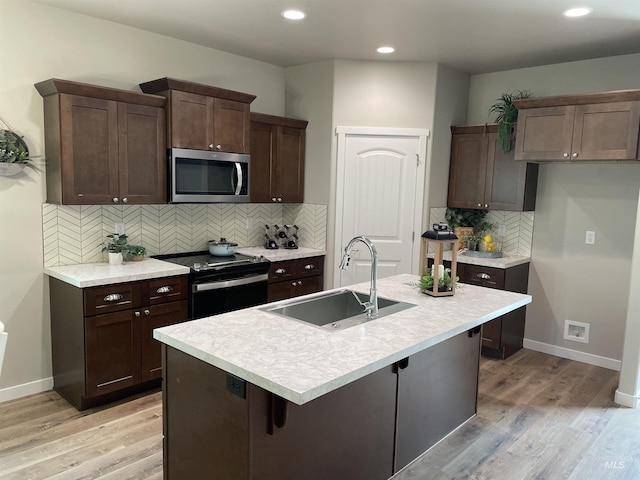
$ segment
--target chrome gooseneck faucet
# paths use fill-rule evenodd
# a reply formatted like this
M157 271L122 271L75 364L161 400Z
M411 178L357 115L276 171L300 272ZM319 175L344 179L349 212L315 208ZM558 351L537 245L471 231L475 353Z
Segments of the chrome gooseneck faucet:
M350 240L344 250L344 254L340 263L339 268L343 270L347 270L349 265L351 251L354 245L358 242L364 243L368 248L371 254L371 279L369 295L369 302L361 302L356 295L356 298L360 304L364 307L364 311L369 319L374 319L378 317L377 281L377 267L378 257L376 249L371 240L363 236L357 236Z

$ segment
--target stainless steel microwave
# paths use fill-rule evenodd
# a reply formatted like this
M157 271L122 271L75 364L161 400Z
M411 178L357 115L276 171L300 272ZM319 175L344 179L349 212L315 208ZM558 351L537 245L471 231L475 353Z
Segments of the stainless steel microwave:
M169 156L169 203L240 203L249 201L249 179L250 155L233 153L172 148L168 150Z

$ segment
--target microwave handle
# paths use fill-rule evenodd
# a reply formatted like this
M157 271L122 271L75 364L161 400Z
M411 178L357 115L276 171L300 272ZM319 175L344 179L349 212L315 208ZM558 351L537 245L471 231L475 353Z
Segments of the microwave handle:
M239 162L235 162L236 169L237 173L237 179L238 179L235 190L235 195L240 195L241 190L243 185L243 175L241 165Z

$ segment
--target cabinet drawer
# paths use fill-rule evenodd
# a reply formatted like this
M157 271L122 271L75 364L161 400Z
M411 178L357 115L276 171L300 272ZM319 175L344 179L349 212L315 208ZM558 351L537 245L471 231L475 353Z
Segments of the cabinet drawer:
M504 289L505 285L505 270L496 268L466 264L464 270L464 278L461 277L461 281L464 283L491 288Z
M314 257L298 259L296 262L296 277L305 277L312 276L323 275L324 267L324 256L320 256L318 257Z
M287 279L292 278L296 273L296 260L286 261L276 262L272 263L268 273L269 283L278 282Z
M141 296L139 283L124 283L113 285L94 287L84 289L84 307L86 316L114 312L137 307L141 305Z
M183 300L188 298L188 283L187 276L176 276L153 279L143 282L142 291L142 303L148 305L154 305L169 302Z

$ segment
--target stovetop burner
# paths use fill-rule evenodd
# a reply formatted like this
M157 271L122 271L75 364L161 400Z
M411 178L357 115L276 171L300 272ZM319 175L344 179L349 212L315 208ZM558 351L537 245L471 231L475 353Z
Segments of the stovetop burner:
M213 270L221 270L236 266L270 263L262 256L252 256L238 253L228 256L216 256L212 255L207 251L200 251L198 252L193 252L173 254L161 255L154 256L154 258L189 267L193 272L197 272Z

